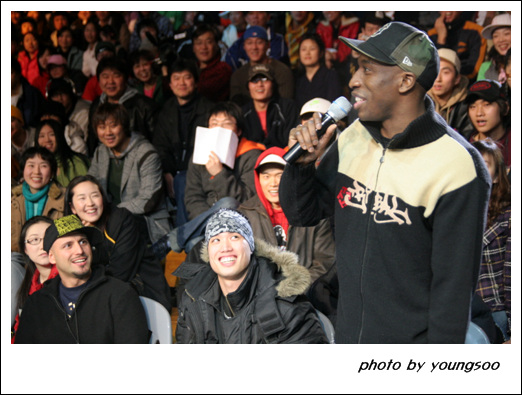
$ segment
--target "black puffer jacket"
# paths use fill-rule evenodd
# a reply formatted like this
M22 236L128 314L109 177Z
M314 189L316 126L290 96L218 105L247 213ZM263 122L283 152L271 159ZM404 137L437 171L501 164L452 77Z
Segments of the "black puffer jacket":
M317 317L315 310L303 294L310 284L310 275L306 269L297 264L297 256L289 252L282 252L264 242L257 240L256 249L252 256L248 274L238 290L225 296L221 292L217 276L208 265L185 263L174 273L178 276L194 276L187 284L180 306L176 337L177 343L236 344L281 343L328 343L325 334ZM208 261L208 253L205 245L202 252L203 261ZM232 318L225 317L225 310ZM221 308L225 304L230 306L226 309Z

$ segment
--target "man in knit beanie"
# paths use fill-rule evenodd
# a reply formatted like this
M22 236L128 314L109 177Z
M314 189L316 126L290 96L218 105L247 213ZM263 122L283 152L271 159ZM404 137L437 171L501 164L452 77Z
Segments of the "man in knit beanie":
M176 335L177 343L210 343L233 344L272 343L326 343L327 339L314 308L303 294L310 284L310 275L306 269L298 264L298 256L289 252L283 252L260 240L254 241L253 231L248 219L233 209L220 209L207 222L201 257L206 264L184 262L174 274L183 278L190 277L181 300Z

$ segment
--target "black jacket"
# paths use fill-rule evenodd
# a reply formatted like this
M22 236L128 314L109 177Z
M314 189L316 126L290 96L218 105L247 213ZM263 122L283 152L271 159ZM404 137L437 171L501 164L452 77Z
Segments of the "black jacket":
M22 344L70 344L74 343L91 344L99 344L120 343L131 344L148 343L150 335L144 310L136 292L130 285L111 277L106 276L102 267L96 265L89 285L81 294L77 302L75 310L70 319L59 300L59 285L61 281L59 276L46 282L43 288L31 295L24 306L20 319L20 323L15 342Z
M151 143L154 133L154 128L159 107L154 100L139 93L133 88L127 87L126 91L118 102L125 107L129 114L131 131L141 134L147 138ZM95 111L101 103L106 102L106 95L103 94L92 102L89 112L89 128L88 145L90 157L92 156L99 142L96 131L92 124L92 118Z
M263 143L268 148L275 146L285 148L288 144L288 139L290 130L298 125L298 111L294 100L278 97L272 99L268 105L267 114L267 129L268 133L266 138L262 128L260 120L254 106L252 98L242 109L245 120L245 128L243 136L252 141Z
M104 244L106 249L100 249L108 253L108 257L101 257L100 261L109 263L106 266L107 274L133 285L140 295L148 297L161 303L170 312L172 307L170 301L170 290L160 263L155 257L151 250L147 249L146 242L140 233L134 217L127 209L112 206L111 213L106 225Z
M29 83L25 78L20 76L23 92L21 96L18 100L16 105L21 111L23 115L25 126L36 127L40 120L40 115L42 111L45 104L45 100L40 91L31 85Z
M179 104L176 97L172 97L163 105L162 109L157 118L154 136L152 142L158 151L162 164L163 172L175 175L179 171L186 170L194 148L196 126L202 126L206 127L208 123L208 112L214 104L203 96L196 97L196 104L189 123L189 128L190 134L185 141L180 134L179 127Z
M310 283L310 275L306 269L297 264L297 256L289 252L279 252L278 249L258 240L255 252L252 256L247 276L238 289L225 297L221 292L217 276L208 265L184 263L174 274L178 276L193 275L193 279L188 282L179 307L179 315L176 336L177 343L235 344L282 343L328 343L326 337L313 307L303 294ZM208 262L208 254L205 247L202 258Z

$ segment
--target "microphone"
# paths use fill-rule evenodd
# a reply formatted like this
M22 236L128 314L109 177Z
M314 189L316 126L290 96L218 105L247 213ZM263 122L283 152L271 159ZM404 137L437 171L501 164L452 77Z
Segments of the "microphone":
M352 107L351 103L343 96L341 96L332 103L323 117L321 123L321 128L317 132L318 139L322 137L328 127L339 120L347 116ZM301 148L299 143L296 143L282 158L288 163L293 163L306 151Z

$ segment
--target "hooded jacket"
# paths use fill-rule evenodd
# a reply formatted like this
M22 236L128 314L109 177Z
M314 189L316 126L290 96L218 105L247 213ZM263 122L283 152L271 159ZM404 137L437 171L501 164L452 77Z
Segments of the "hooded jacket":
M61 304L59 294L59 287L61 280L59 276L47 281L42 289L29 297L20 316L20 324L15 340L15 344L109 344L113 343L136 344L144 344L148 343L150 335L144 310L136 292L127 284L119 280L105 275L103 267L93 267L93 273L90 282L80 295L77 301L75 309L70 318Z
M184 263L174 274L181 277L188 275L193 277L187 284L179 309L179 315L176 333L177 343L216 344L303 343L328 343L327 339L313 307L303 295L310 284L310 276L306 269L297 264L297 256L289 252L282 252L258 239L246 277L238 289L225 297L221 291L216 273L207 265ZM202 249L201 256L205 262L209 262L207 244ZM227 303L233 317L227 318L221 303Z
M432 98L435 105L435 111L444 118L448 125L468 139L471 135L473 131L473 126L469 118L467 110L468 105L464 102L467 96L469 81L465 76L461 76L460 82L453 90L451 96L445 104L441 105L433 91L433 88L426 93Z
M431 99L425 98L426 111L390 140L381 136L379 124L357 120L345 130L327 153L317 168L312 164L307 166L287 165L280 183L280 201L290 223L300 226L316 225L319 219L335 214L336 263L339 281L339 301L336 328L336 343L464 343L469 318L471 297L476 286L481 258L483 232L488 204L491 179L478 151L451 129L435 111Z
M318 225L310 227L288 226L285 237L287 251L294 252L298 257L298 263L309 270L312 283L325 273L334 265L335 251L335 245L329 221L325 219L320 221ZM278 244L272 219L273 211L261 188L258 170L254 170L255 177L256 195L239 206L239 210L249 219L255 239L262 239L277 248ZM272 147L261 154L256 163L256 169L263 159L270 154L275 154L282 157L286 151L277 147Z
M231 197L241 202L245 201L255 195L255 189L254 176L253 172L257 158L265 148L262 144L253 142L242 137L237 148L234 169L224 166L221 172L214 176L211 176L204 165L194 164L191 159L188 165L185 194L185 204L190 219L192 219L210 208L219 200L225 197Z
M170 228L169 218L164 197L162 178L161 164L157 151L145 137L132 132L130 141L127 148L117 159L124 162L120 188L121 203L117 206L125 208L135 215L143 215L147 223L150 238L152 242L169 232ZM110 160L116 158L110 149L101 143L96 150L88 173L99 180L103 188L107 191L110 164Z

